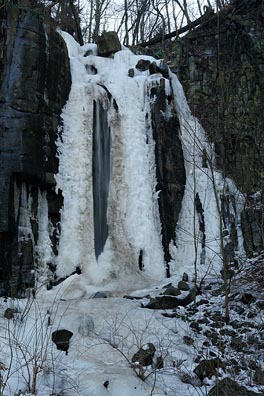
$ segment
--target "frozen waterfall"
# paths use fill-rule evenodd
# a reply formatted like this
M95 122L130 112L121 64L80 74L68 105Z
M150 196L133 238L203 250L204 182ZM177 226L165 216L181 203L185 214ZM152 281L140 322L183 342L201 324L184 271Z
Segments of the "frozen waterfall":
M154 62L153 57L134 55L128 48L116 53L113 59L98 57L96 45L90 44L80 47L68 33L61 33L67 45L71 64L72 86L68 101L62 112L63 128L57 143L59 160L59 171L56 176L57 190L61 190L63 196L58 253L55 261L57 278L65 278L80 268L86 283L92 285L123 287L144 286L150 281L162 280L166 275L166 265L164 257L164 230L159 210L159 195L164 191L158 191L157 173L152 116L154 104L158 99L153 93L158 87L164 94L163 109L159 110L165 121L170 120L175 112L180 122L180 135L175 135L182 147L186 177L186 183L180 214L173 238L168 242L171 274L186 270L192 274L195 259L198 265L198 273L202 275L212 265L217 272L221 266L218 200L223 192L223 187L239 195L231 181L224 180L220 172L215 170L213 148L206 140L204 132L195 118L191 115L181 86L176 76L171 73L166 79L159 71L150 75L149 70L142 71L135 67L140 59ZM204 151L212 162L210 167L203 163ZM239 229L239 209L234 215ZM242 238L238 238L237 249L242 249ZM179 193L178 187L171 184L170 189ZM168 189L166 203L170 201L170 193ZM171 163L164 163L166 172ZM157 66L163 66L156 60Z

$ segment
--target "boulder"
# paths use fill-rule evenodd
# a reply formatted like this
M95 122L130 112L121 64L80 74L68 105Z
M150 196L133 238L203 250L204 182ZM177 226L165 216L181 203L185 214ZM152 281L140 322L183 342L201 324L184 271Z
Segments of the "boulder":
M136 67L137 69L141 71L145 71L148 70L151 62L148 60L140 59L137 64Z
M71 336L72 338L73 334L71 331L64 329L60 329L62 330L57 330L52 333L52 340L56 345L58 350L61 350L66 352L66 356L68 353L68 352Z
M98 53L99 56L108 57L113 54L121 50L121 46L117 33L113 31L109 31L111 32L103 32L101 36L99 36L97 41Z
M170 287L168 287L162 294L164 295L177 296L181 294L180 290L179 289L172 286Z

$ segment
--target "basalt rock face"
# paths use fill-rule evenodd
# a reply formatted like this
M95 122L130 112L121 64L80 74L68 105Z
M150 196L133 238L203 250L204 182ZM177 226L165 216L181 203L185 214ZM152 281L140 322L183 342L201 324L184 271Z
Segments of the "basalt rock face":
M32 284L32 274L34 254L33 246L38 236L37 212L39 207L40 196L45 194L47 198L50 221L55 224L59 219L59 212L62 201L61 196L54 193L54 175L58 170L58 161L56 155L56 149L57 129L60 122L61 109L67 100L71 84L70 69L66 46L59 34L36 11L17 7L7 9L3 6L0 10L0 46L1 50L0 55L0 290L1 294L17 294ZM26 220L26 211L31 211L31 216Z
M263 195L256 198L255 193L263 190L264 148L263 134L264 126L263 110L264 104L264 46L263 23L264 9L263 2L252 2L251 7L227 8L221 13L188 34L176 42L175 51L177 74L184 88L190 106L193 113L199 120L205 129L210 140L215 143L215 148L217 163L227 177L231 177L239 188L247 197L247 203L242 220L246 251L250 255L255 251L263 250L263 240L261 234Z

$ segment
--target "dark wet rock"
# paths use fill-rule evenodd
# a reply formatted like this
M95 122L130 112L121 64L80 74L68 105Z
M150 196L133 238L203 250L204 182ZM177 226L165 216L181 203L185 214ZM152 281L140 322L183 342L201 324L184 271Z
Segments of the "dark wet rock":
M218 370L222 368L223 369L225 368L225 364L218 358L213 358L215 359L201 360L200 362L196 368L195 367L194 372L201 381L202 381L206 378L207 378L211 379L213 375L214 376L218 375Z
M181 293L179 289L172 286L170 287L169 287L161 294L166 295L175 296L179 296Z
M177 306L181 306L185 307L193 302L195 298L196 294L196 290L194 287L185 298L179 298L165 295L160 297L152 298L147 305L144 306L144 308L153 309L171 309L179 307Z
M199 323L195 321L194 321L190 323L190 328L196 332L200 333L199 332L203 329L199 326Z
M187 283L184 281L180 281L179 280L178 285L179 290L186 291L188 291L190 288L188 284L189 283Z
M256 301L256 298L250 293L244 293L241 298L242 303L246 305L252 304L251 303Z
M262 393L256 393L252 391L249 390L243 386L238 384L237 382L229 378L224 378L223 380L217 381L217 383L211 390L210 389L209 396L263 396L264 394Z
M136 67L138 70L143 71L144 71L148 70L151 63L149 60L140 59L137 64Z
M163 296L161 297L151 298L151 299L148 304L144 306L144 308L153 309L171 309L175 308L179 306L179 299L175 297L171 296Z
M7 308L4 313L4 317L7 319L12 319L15 317L15 313L16 315L19 311L15 308Z
M52 340L56 345L58 350L65 351L67 356L70 343L70 340L73 335L74 334L70 331L65 329L60 329L62 330L57 330L52 333Z
M157 182L156 191L159 191L159 198L158 202L162 232L162 242L164 250L164 258L167 265L167 276L170 276L169 263L171 260L170 247L171 241L175 241L176 236L175 231L178 220L185 188L186 176L182 146L180 138L180 126L178 116L172 107L171 110L171 116L168 120L165 115L167 106L167 97L164 85L153 86L150 93L151 103L151 119L153 134L153 138L155 142L155 152L156 172Z
M148 343L144 345L133 355L132 359L132 363L137 363L142 366L148 366L152 364L153 362L153 360L156 350L155 346L151 343Z
M121 50L121 46L117 33L113 31L108 31L110 32L103 32L101 36L99 36L97 40L98 54L100 56L107 57Z

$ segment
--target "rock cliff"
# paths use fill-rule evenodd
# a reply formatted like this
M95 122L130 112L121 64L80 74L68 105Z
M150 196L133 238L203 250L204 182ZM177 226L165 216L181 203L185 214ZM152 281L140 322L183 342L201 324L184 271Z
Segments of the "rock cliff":
M189 104L194 115L199 119L206 131L209 138L215 145L215 150L217 157L217 166L223 171L224 175L233 179L246 198L246 205L242 217L242 221L246 252L250 255L255 251L260 251L263 247L262 227L263 221L263 183L264 149L263 138L264 120L263 116L264 98L264 80L263 76L264 64L264 46L263 25L264 7L262 2L254 2L250 8L244 7L236 9L227 8L182 38L176 41L173 54L179 79L183 85Z
M32 284L32 274L34 255L32 243L32 238L28 238L24 215L26 205L30 205L32 216L30 220L33 233L33 241L37 239L38 225L35 220L38 207L38 199L39 191L46 192L48 200L48 209L51 221L55 223L59 220L59 211L62 199L54 194L54 175L57 171L58 163L56 156L56 150L57 128L60 122L60 116L61 110L67 99L71 82L69 63L65 43L52 25L46 21L41 13L27 8L15 6L9 8L1 7L0 12L1 46L0 59L0 191L0 285L1 293L16 294Z

